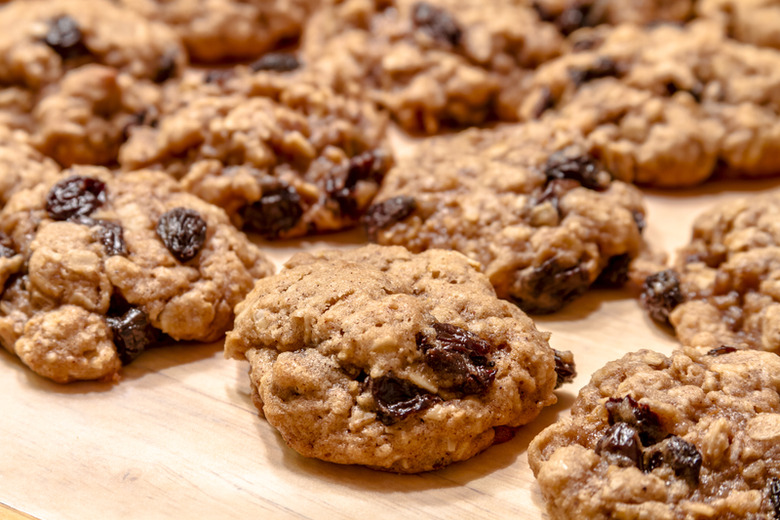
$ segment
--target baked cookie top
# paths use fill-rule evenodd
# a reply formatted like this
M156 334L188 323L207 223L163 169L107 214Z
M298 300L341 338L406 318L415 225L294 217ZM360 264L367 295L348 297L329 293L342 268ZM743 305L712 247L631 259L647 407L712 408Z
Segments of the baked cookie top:
M775 174L780 166L780 93L780 51L738 43L726 37L717 23L702 18L685 26L664 25L652 27L625 25L577 31L574 46L578 50L546 63L524 82L517 82L502 93L500 108L523 120L538 118L549 108L568 118L587 135L605 161L618 177L629 182L670 187L698 184L716 172L750 178Z
M570 416L542 431L529 445L529 462L539 483L551 519L587 518L597 520L615 518L649 518L671 520L690 518L716 518L726 520L753 518L776 518L780 503L780 355L754 351L703 354L694 350L678 350L669 357L643 349L610 363L593 375L591 382L580 391Z
M320 10L309 23L302 42L302 54L307 62L339 89L350 91L368 91L369 95L389 111L405 130L432 134L444 126L466 126L482 123L495 116L493 104L503 84L516 81L516 76L561 53L563 39L553 25L541 21L533 8L521 0L481 2L474 0L392 0L345 0Z
M652 275L645 283L642 301L652 317L660 322L670 321L683 345L705 349L726 347L764 350L780 354L780 192L772 192L719 205L700 215L694 223L691 242L678 251L674 268Z
M76 164L109 164L115 161L119 146L125 137L123 131L138 112L158 102L157 84L177 75L186 66L186 53L176 35L164 25L150 22L130 11L105 0L39 0L9 3L0 12L0 78L0 123L28 131L32 145L64 166Z
M721 20L731 38L750 44L780 49L780 33L777 29L780 25L780 1L776 0L700 0L697 9L701 15Z
M578 29L606 24L613 25L623 24L646 25L668 22L686 22L696 14L697 0L534 0L532 4L543 20L551 22L565 35L569 35Z
M338 230L355 225L369 204L392 160L384 141L387 119L368 102L339 95L307 74L294 72L298 62L293 55L267 55L251 66L187 77L182 84L176 84L164 111L154 124L130 128L130 140L121 149L119 160L125 170L147 167L162 169L180 179L187 190L225 209L237 225L272 239Z
M104 168L87 166L68 169L57 182L49 182L15 194L0 214L0 237L3 243L0 278L5 283L0 303L0 343L38 374L61 383L81 379L110 379L148 346L167 336L176 340L215 341L232 325L234 307L250 290L255 280L273 272L273 267L256 246L232 226L224 212L183 191L169 176L158 172L142 171L116 176Z
M23 132L10 130L0 125L0 210L16 192L34 187L36 185L53 179L60 173L60 169L56 163L46 157L30 146L28 136Z
M554 351L547 345L548 334L537 331L532 321L515 306L497 298L488 280L479 272L475 263L455 252L431 251L416 256L403 248L369 245L355 250L296 254L278 275L262 280L237 308L238 318L225 343L226 357L249 360L255 404L293 449L304 455L342 464L360 464L395 472L410 473L435 469L473 456L537 416L540 410L556 401L552 388L574 375L571 353Z
M234 59L251 59L274 48L278 44L294 40L299 37L304 23L315 7L324 2L317 0L169 0L162 2L155 0L119 0L121 4L152 20L163 22L174 29L183 41L194 61L213 62Z
M644 212L641 193L633 187L614 180L582 144L581 136L568 130L565 120L557 124L547 121L490 130L470 130L453 137L435 138L421 144L411 156L402 158L388 174L378 196L364 218L366 230L372 240L384 245L402 245L415 252L435 248L456 250L479 262L500 297L511 299L528 313L552 313L582 294L600 278L609 285L622 285L631 261L640 251Z

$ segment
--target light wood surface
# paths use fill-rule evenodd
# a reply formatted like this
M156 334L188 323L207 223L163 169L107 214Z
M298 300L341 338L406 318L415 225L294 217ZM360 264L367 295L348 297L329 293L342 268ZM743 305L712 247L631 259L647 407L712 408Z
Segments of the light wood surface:
M149 351L125 369L120 384L80 383L62 386L37 377L7 352L0 353L0 406L3 412L0 433L0 519L11 508L43 520L80 519L291 518L331 519L349 518L373 520L396 518L478 519L543 519L543 504L527 464L526 449L531 437L566 412L591 373L606 362L638 348L651 348L668 354L675 345L673 338L649 322L627 292L596 290L555 315L537 319L538 328L551 331L553 347L575 351L579 374L574 383L558 392L559 401L507 443L493 447L473 459L439 471L418 475L400 476L306 459L288 449L271 427L258 417L250 399L246 364L223 359L220 345L184 345ZM704 208L750 192L780 188L780 181L745 183L715 183L696 190L677 193L648 193L649 223L646 235L653 245L670 250L686 242L694 216ZM360 243L360 234L350 233L312 241L268 246L277 263L301 248L351 247Z

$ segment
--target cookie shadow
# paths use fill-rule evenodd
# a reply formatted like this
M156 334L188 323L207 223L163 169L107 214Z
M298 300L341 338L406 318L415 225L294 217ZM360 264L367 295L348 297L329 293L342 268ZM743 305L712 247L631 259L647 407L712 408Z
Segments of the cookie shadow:
M690 200L691 197L702 196L709 196L727 193L731 194L735 193L749 195L752 193L764 192L768 190L780 189L780 176L775 178L755 179L738 179L718 178L708 181L701 185L687 188L681 188L665 189L645 187L641 187L642 192L648 195L671 199L675 199Z
M199 361L212 357L222 349L222 341L200 344L190 342L160 345L146 351L130 364L122 368L117 378L109 381L76 381L64 384L55 382L37 374L30 369L17 357L2 349L2 356L3 362L14 369L17 379L22 380L19 384L37 391L66 395L71 394L79 394L100 393L110 391L118 385L141 379L152 374L157 374L169 368Z
M569 321L578 321L584 319L600 310L603 304L627 300L636 300L634 293L629 288L615 289L604 289L597 288L591 289L582 296L569 303L560 310L554 313L539 315L529 315L537 323Z

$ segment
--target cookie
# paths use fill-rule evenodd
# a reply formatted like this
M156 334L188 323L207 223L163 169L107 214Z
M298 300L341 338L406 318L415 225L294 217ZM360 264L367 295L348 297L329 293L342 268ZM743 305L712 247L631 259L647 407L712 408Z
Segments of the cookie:
M715 174L752 178L775 175L780 167L780 66L780 54L777 50L754 47L727 38L714 22L699 20L683 27L668 25L646 28L630 25L597 28L587 33L589 45L585 50L568 54L541 66L528 81L519 83L504 92L500 107L513 113L503 116L528 120L542 117L549 108L559 113L587 135L596 152L619 178L629 182L664 187L678 187L698 184Z
M43 0L32 2L12 2L0 10L0 73L0 106L3 110L2 123L29 131L33 145L65 166L77 163L106 164L115 161L124 127L132 121L135 114L156 101L156 85L176 75L186 64L186 53L176 35L163 25L152 23L106 0Z
M321 3L317 0L168 0L164 2L153 0L120 0L121 4L152 20L164 23L173 28L181 38L194 61L207 62L242 59L251 59L274 48L278 44L296 40L300 35L303 24L317 5Z
M471 457L493 444L511 437L515 429L536 417L542 408L556 402L552 389L575 374L571 353L554 351L547 343L548 335L537 330L531 320L510 303L497 299L487 279L479 273L474 262L455 252L431 251L416 256L401 247L366 246L357 250L296 254L280 274L260 281L246 300L237 307L238 318L225 343L226 357L249 360L254 402L271 425L278 429L287 444L303 455L341 464L359 464L393 472L410 473L436 469Z
M697 9L702 15L721 20L725 26L729 36L739 41L755 45L780 49L780 33L777 29L780 24L780 2L776 0L701 0Z
M58 176L60 169L56 163L41 154L28 144L28 137L24 132L12 131L0 125L0 210L16 192L31 188L39 184L50 181Z
M268 55L251 68L244 67L234 71L210 73L177 86L168 110L151 125L131 128L129 141L121 149L119 161L128 170L148 167L162 169L181 180L186 189L204 199L225 209L237 225L271 239L332 231L354 226L369 204L391 162L391 156L384 144L386 118L367 102L338 95L309 77L280 71L252 70L261 66L270 67ZM276 54L277 61L286 59Z
M537 314L554 312L584 293L592 284L601 281L608 285L620 285L626 279L631 259L638 255L642 245L641 231L644 226L644 209L640 192L632 186L614 180L585 147L579 134L568 130L568 121L562 120L555 124L550 121L508 126L500 129L466 131L454 137L434 138L420 145L410 157L402 158L388 174L377 198L364 217L365 230L372 240L385 245L402 245L415 252L436 248L456 250L479 262L500 297L511 299L527 312Z
M570 416L542 431L532 442L528 451L529 463L537 479L552 519L587 518L591 519L634 518L674 519L695 518L716 518L724 520L776 518L780 505L780 356L756 351L705 354L680 349L668 357L645 350L627 355L597 371L576 399Z
M0 236L3 246L0 262L0 280L4 281L0 305L0 343L39 375L63 383L76 380L116 378L120 369L149 347L163 340L217 341L233 323L233 308L250 290L255 280L271 273L274 267L243 234L234 229L223 211L183 191L169 176L158 172L142 171L116 176L104 168L81 166L65 171L59 181L45 184L14 194L0 214Z
M700 215L694 223L691 242L679 250L673 268L651 275L644 284L643 302L653 318L661 322L670 321L682 344L707 350L721 348L756 349L780 353L780 192L772 192L719 205Z
M394 0L389 2L377 0L346 0L320 10L310 21L302 43L302 51L305 61L338 88L347 91L368 91L369 95L390 112L403 128L411 132L434 133L443 127L476 125L495 117L494 103L502 87L517 80L517 76L560 53L563 38L553 25L541 21L533 8L520 0L481 2L474 0Z

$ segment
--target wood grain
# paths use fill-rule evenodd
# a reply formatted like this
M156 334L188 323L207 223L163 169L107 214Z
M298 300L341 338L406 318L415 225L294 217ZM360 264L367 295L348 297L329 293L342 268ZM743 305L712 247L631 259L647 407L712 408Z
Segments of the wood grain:
M555 315L537 319L538 328L551 331L553 347L574 350L580 376L558 393L559 401L509 442L492 448L471 460L434 472L408 477L305 459L288 449L270 426L258 417L250 399L246 364L222 359L221 344L183 345L150 351L126 368L120 384L78 383L62 387L34 375L9 353L0 353L0 405L2 409L0 463L0 516L16 514L7 507L43 520L98 518L170 519L191 518L307 518L316 519L357 518L374 520L405 517L442 519L487 518L542 519L543 505L526 461L526 445L537 432L568 411L575 394L597 368L631 350L648 347L668 354L675 345L674 339L648 321L628 292L595 290ZM686 242L693 217L705 207L751 192L780 187L780 181L745 183L715 183L696 190L677 193L648 193L649 225L646 234L651 243L668 250ZM301 248L352 247L361 241L359 233L349 233L310 242L294 242L266 246L278 263Z

